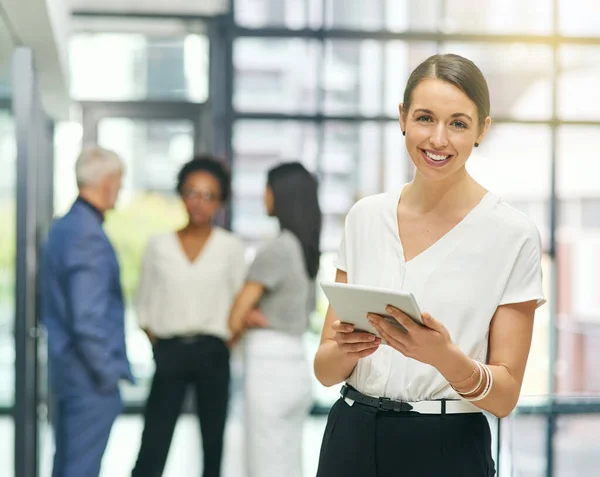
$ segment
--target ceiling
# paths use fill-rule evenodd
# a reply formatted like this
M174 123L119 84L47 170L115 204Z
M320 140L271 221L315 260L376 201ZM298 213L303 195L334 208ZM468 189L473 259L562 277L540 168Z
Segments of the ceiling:
M127 13L145 13L166 14L187 15L210 16L221 14L227 12L230 0L68 0L72 11L80 12Z
M69 93L67 67L67 45L70 13L63 0L29 0L25 2L21 0L0 0L0 23L4 23L4 28L0 27L0 63L10 63L14 46L26 46L32 49L37 72L39 72L42 101L48 114L55 118L63 118L68 116L70 102Z

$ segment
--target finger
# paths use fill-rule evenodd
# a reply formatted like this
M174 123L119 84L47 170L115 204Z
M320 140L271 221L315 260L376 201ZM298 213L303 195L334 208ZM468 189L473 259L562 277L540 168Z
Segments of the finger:
M408 357L407 350L405 345L383 330L381 330L380 333L381 338L386 341L387 345L397 350L404 355Z
M370 318L372 324L378 331L383 330L387 333L391 335L396 337L396 339L401 341L405 338L407 334L407 330L402 330L396 325L383 318L376 318L374 319Z
M373 333L359 332L347 333L337 333L334 337L335 340L341 343L365 343L374 342L377 338Z
M436 331L441 331L443 325L438 321L432 317L429 313L425 312L423 313L422 314L422 318L424 325Z
M351 353L350 353L353 358L360 359L367 357L371 355L376 352L378 348L379 350L379 346L375 346L370 348L359 352Z
M410 317L400 310L390 305L386 306L386 311L399 323L408 331L414 329L418 326Z
M268 324L268 320L263 316L261 315L256 317L256 323L260 325L261 326L267 326Z
M377 340L371 343L346 343L338 344L340 351L351 354L354 353L360 353L364 351L373 349L374 348L378 348L381 343L381 339L377 339Z
M337 320L332 323L332 327L334 331L344 333L350 333L354 331L354 327L352 324L346 323L342 323L341 321Z

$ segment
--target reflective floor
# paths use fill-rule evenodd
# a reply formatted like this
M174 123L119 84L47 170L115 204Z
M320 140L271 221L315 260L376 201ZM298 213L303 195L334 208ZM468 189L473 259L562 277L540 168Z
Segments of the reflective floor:
M598 430L600 426L600 419L598 415L564 417L559 421L555 440L556 459L554 477L596 477L600 475ZM541 416L520 416L503 431L503 446L499 477L544 477L546 464L544 456L545 422ZM115 423L103 464L101 477L128 477L136 457L143 424L140 416L123 416ZM195 416L186 416L181 418L177 426L164 477L200 476L201 458L200 439ZM242 417L239 404L233 406L226 433L223 477L244 477L244 458ZM305 444L304 475L314 477L321 440L325 424L325 417L311 417L307 422L304 435ZM0 416L0 477L13 477L13 425L10 416ZM50 477L52 453L52 439L51 434L47 428L43 433L41 445L42 469L41 477Z
M101 477L128 477L136 459L143 422L140 416L121 416L114 425L108 447L103 460ZM197 420L191 415L180 418L176 428L165 472L162 477L200 476L202 452ZM223 477L244 477L244 452L242 419L235 409L227 425L224 459ZM305 429L305 461L304 475L308 477L316 474L317 460L326 417L312 417L307 421ZM11 419L2 417L0 421L0 476L5 477L13 477L13 431ZM47 429L42 440L42 468L41 477L50 477L53 445L51 433Z

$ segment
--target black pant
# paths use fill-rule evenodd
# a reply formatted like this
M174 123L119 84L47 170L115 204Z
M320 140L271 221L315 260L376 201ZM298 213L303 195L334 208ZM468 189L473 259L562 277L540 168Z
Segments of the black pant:
M494 464L491 454L491 436L488 421L482 413L437 415L423 415L412 412L384 412L356 403L352 407L340 398L330 412L323 440L317 477L491 477L495 475Z
M230 373L228 348L221 339L209 336L199 336L192 339L179 339L159 340L154 347L154 353L156 368L145 410L145 425L141 441L141 446L132 477L160 477L163 472L176 423L179 415L188 385L195 385L196 409L201 426L204 462L204 477L220 477L224 432L228 403Z

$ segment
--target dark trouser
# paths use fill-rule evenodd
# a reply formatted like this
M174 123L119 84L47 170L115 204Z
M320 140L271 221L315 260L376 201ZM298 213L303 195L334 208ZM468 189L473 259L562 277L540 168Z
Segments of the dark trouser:
M418 413L381 411L356 403L352 407L340 398L330 412L323 440L317 477L491 477L495 475L494 464L491 454L491 436L488 421L482 413L437 415L422 415Z
M160 477L164 469L175 426L181 410L187 388L191 384L195 387L196 407L201 426L204 462L204 477L220 477L224 430L227 412L230 373L228 348L221 339L210 336L199 336L192 339L179 339L159 340L154 348L156 371L151 387L145 410L145 423L139 455L131 477Z

